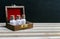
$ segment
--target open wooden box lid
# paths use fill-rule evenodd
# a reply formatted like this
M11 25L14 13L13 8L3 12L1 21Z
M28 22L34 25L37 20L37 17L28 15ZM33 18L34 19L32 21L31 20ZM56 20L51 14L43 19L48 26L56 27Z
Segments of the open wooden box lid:
M6 17L7 23L10 19L10 16L13 15L15 16L15 20L17 15L19 15L23 16L21 15L26 13L25 12L24 6L5 6L6 13Z

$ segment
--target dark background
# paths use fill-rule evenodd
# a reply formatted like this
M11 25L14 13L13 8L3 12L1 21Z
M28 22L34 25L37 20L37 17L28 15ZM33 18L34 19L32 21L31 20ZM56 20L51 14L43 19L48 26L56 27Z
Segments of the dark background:
M5 19L6 18L5 15L5 6L9 6L13 4L20 5L24 5L25 7L26 19L29 21L34 22L38 22L42 23L43 21L43 23L47 22L51 22L55 23L60 22L60 0L0 0L0 22L6 22Z

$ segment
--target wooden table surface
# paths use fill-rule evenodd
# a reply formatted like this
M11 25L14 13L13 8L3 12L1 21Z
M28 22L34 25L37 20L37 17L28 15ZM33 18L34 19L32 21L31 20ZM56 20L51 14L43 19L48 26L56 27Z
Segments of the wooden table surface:
M60 23L33 23L33 28L24 30L12 31L4 27L5 25L6 27L6 23L0 23L0 37L5 36L12 36L10 37L15 36L13 37L17 36L15 37L22 36L20 37L24 36L22 37L29 36L60 36Z

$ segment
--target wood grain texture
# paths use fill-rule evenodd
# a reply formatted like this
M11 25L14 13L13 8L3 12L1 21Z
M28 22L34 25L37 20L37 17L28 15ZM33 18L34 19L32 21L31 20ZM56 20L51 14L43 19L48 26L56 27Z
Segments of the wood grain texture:
M37 36L35 37L40 36L45 36L43 37L50 36L60 36L60 25L59 27L60 24L58 23L59 24L55 23L33 23L33 28L24 30L12 31L3 26L0 26L0 37L4 36L2 37L6 36L7 37L13 37L11 36L18 37L20 36L21 37L30 37L28 36L33 37ZM0 23L3 25L5 23Z

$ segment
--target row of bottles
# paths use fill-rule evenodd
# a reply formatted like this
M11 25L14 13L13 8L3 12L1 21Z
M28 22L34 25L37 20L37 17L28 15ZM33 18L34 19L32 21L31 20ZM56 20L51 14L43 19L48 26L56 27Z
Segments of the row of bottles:
M26 22L25 15L22 15L23 18L22 19L20 15L18 15L16 16L16 20L14 16L15 15L11 15L10 20L10 25L19 25L26 24Z

